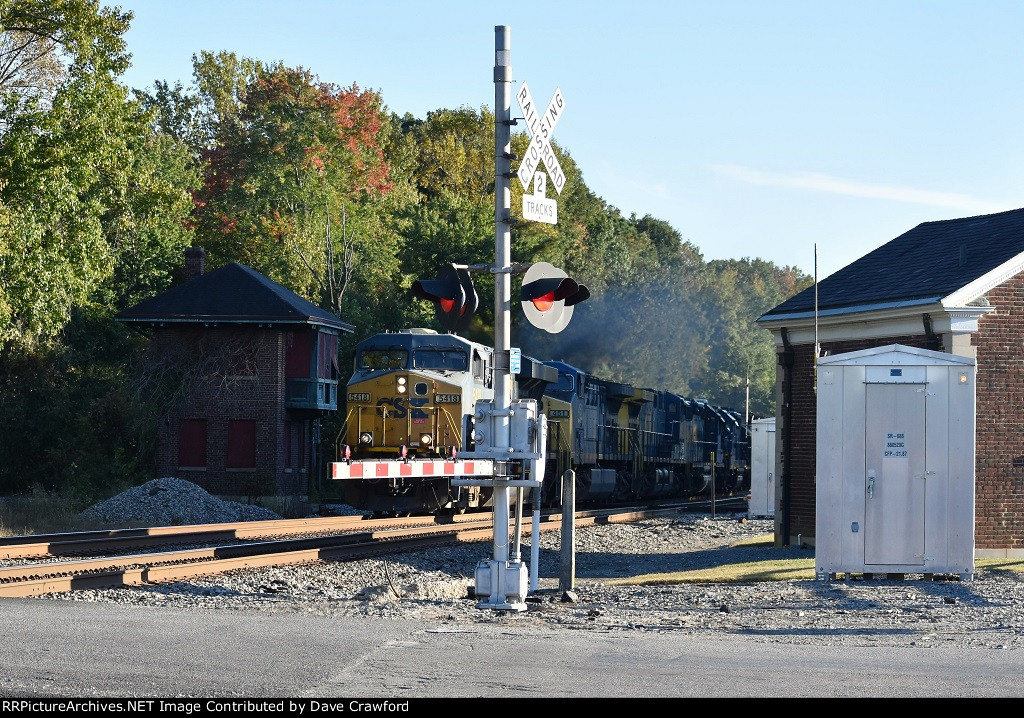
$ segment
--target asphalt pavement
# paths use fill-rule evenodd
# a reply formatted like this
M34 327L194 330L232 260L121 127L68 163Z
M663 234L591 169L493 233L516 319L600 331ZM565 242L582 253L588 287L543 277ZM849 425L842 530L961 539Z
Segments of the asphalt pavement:
M611 632L518 625L516 620L464 625L376 619L334 619L302 614L181 609L38 599L0 598L0 696L7 698L49 698L276 699L284 707L295 698L291 713L343 709L346 701L377 698L417 706L417 699L493 698L678 698L1024 697L1024 650L858 647L767 643L755 636L697 637L650 631Z

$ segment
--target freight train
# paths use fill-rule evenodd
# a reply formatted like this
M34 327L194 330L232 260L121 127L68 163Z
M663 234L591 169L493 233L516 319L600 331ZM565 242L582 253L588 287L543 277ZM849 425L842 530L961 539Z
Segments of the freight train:
M453 484L453 479L479 475L490 463L471 460L475 402L494 398L494 349L464 338L427 329L410 329L374 335L356 345L353 373L347 384L345 420L336 442L338 460L331 464L331 476L340 482L346 503L375 515L411 515L460 512L491 506L491 490L485 486ZM541 361L524 355L518 372L513 377L513 399L535 399L547 420L547 448L540 502L549 508L561 504L561 476L570 468L576 475L575 499L579 505L611 504L650 499L734 494L749 486L750 438L744 417L735 411L672 393L602 379L561 361Z

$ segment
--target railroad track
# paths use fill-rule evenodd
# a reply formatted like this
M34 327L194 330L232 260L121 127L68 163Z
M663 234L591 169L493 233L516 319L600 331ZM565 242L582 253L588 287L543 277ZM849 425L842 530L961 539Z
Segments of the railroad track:
M0 597L24 597L79 590L147 585L184 580L242 569L323 561L347 561L457 543L485 541L493 537L493 518L487 513L458 516L363 520L359 517L334 517L114 530L11 537L0 540L0 558L9 559L0 569ZM576 512L575 525L626 522L702 509L689 502L652 506ZM540 531L561 529L561 514L547 513L537 522ZM533 533L532 517L526 516L521 527L524 534ZM29 563L10 563L11 559L37 558ZM157 550L187 544L193 547ZM723 514L731 509L721 501ZM144 553L123 553L144 548Z

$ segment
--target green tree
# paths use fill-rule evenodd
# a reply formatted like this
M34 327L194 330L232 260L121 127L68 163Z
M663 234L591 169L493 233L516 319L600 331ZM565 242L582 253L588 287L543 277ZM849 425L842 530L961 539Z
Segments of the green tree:
M699 387L713 402L742 411L745 405L747 384L749 380L750 412L761 416L774 415L774 396L776 353L770 333L755 323L758 317L793 294L811 285L813 279L794 268L777 266L764 260L745 258L737 260L714 260L707 265L708 279L700 296L706 312L714 319L708 339L709 370L700 380Z
M410 168L416 193L415 202L407 205L397 223L402 237L400 256L402 272L410 279L435 277L443 264L492 264L494 259L494 116L489 110L462 109L431 111L423 122L406 117L402 124L406 140L411 146ZM479 305L467 335L484 343L492 342L493 320L493 277L487 273L473 273L472 278L479 297ZM438 328L432 307L425 302L410 299L411 313L409 320L418 325Z
M197 176L188 170L189 154L182 145L152 130L154 118L115 79L128 65L122 38L131 16L85 0L0 2L0 60L8 71L0 81L0 361L0 492L22 489L33 483L72 488L93 496L100 487L137 478L152 457L152 441L136 419L139 408L124 396L125 367L138 341L110 318L115 311L166 288L190 236L186 223Z
M0 205L7 207L4 240L0 244L0 305L5 310L0 330L0 345L26 346L52 340L67 323L73 307L83 302L111 273L118 255L110 246L105 218L112 209L125 206L131 182L124 169L131 164L132 140L148 133L135 105L127 100L127 90L115 80L129 63L122 36L127 29L131 15L100 6L97 0L9 0L0 3L0 50L7 65L20 68L0 81Z

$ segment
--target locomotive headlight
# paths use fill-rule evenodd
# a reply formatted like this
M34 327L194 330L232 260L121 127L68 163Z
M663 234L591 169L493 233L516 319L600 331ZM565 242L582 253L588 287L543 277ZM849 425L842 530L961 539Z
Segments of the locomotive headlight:
M360 445L367 446L372 446L373 442L373 437L371 432L362 432L359 436L359 441Z
M396 389L398 393L405 393L407 390L407 381L405 377L397 377L397 384Z
M423 446L429 446L432 442L432 437L429 433L425 433L420 435L420 444Z

